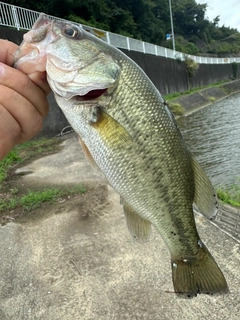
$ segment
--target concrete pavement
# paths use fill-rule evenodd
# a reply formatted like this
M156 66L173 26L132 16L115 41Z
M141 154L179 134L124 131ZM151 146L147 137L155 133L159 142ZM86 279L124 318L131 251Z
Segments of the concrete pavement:
M202 239L212 253L226 277L231 293L223 296L210 296L204 295L188 300L178 298L173 292L170 261L170 255L160 236L154 230L148 243L139 244L132 241L126 227L118 195L107 185L101 175L92 172L91 167L86 163L75 136L71 135L63 141L61 150L55 154L44 157L26 165L17 173L26 172L18 178L19 186L74 184L82 181L90 185L89 190L86 194L42 208L37 214L32 214L22 219L0 227L0 320L7 320L116 320L148 320L223 319L236 320L240 318L240 253L239 244L224 233L210 224L201 217L197 217L197 226Z

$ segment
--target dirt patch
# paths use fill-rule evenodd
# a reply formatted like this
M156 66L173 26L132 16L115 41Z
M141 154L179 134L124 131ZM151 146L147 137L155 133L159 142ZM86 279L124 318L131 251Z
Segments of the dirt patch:
M70 211L75 209L79 210L80 214L79 220L85 220L90 219L95 216L99 216L104 215L103 210L108 208L109 204L108 197L107 185L99 183L94 185L89 184L85 185L86 192L82 194L67 194L60 197L52 203L43 202L40 207L33 210L28 211L23 209L22 207L18 207L13 210L7 210L0 212L0 224L3 225L10 222L25 223L31 221L31 222L35 221L37 222L42 219L45 219L51 216L53 210L58 213L66 212L66 210ZM0 198L5 197L5 199L12 197L12 193L1 193ZM36 186L35 190L39 190L39 186ZM24 189L29 188L30 186L25 186ZM34 189L33 184L30 189ZM22 193L25 191L21 190L19 191Z
M28 221L36 221L50 217L53 207L55 212L62 212L66 211L66 207L70 211L76 208L81 212L80 219L89 219L96 214L101 216L101 212L108 204L108 198L107 183L100 178L96 181L83 181L81 184L81 179L64 183L59 183L54 177L41 180L30 177L37 171L38 166L33 166L39 162L46 163L46 166L50 166L54 158L56 159L63 149L63 143L67 141L73 141L67 137L63 138L51 139L45 148L38 145L30 149L20 151L20 156L24 161L15 165L9 170L7 178L2 182L0 192L0 200L8 201L12 201L16 198L26 194L29 190L34 191L39 191L44 190L50 187L53 188L66 189L80 183L86 191L82 194L78 192L74 193L68 193L67 191L53 202L43 202L39 207L29 211L20 206L13 209L6 209L0 212L0 224L4 225L13 221L20 223L24 223ZM58 177L61 164L54 166L58 171ZM73 138L75 149L80 148ZM79 158L84 162L87 162L81 157ZM67 165L72 165L70 160ZM45 172L49 171L46 168Z

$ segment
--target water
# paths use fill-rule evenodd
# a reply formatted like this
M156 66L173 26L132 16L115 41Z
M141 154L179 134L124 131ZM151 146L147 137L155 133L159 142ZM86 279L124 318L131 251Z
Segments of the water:
M225 185L229 185L235 183L240 183L240 153L240 94L236 94L223 100L219 101L188 116L178 119L178 124L189 149L205 170L212 182L214 186Z

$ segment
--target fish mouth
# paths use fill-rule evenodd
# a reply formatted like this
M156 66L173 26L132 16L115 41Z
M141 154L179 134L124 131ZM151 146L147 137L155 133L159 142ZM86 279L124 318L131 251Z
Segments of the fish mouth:
M92 90L87 93L84 95L78 95L74 97L78 99L76 100L83 101L88 101L95 100L101 97L107 90L107 88L103 88L105 89L98 89Z

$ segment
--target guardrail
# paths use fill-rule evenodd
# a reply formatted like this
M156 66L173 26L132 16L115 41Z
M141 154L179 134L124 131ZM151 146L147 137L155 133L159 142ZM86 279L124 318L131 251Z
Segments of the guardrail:
M119 48L141 52L178 60L184 61L186 57L190 58L200 64L226 64L236 62L240 62L240 57L228 58L217 58L205 57L190 55L163 47L124 36L88 26L84 25L81 25L84 29L112 45ZM17 28L19 30L30 30L35 21L36 21L40 14L39 12L34 11L16 6L0 2L0 25ZM64 20L56 17L50 16L50 18L60 20Z

